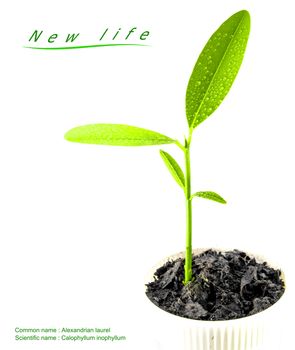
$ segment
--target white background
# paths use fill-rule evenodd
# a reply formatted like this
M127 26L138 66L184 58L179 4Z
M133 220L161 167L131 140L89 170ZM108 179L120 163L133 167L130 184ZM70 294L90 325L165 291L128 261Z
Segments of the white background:
M192 149L193 190L214 190L229 200L226 206L200 199L194 202L193 247L223 247L244 249L273 257L287 272L289 291L293 292L293 255L295 179L294 162L294 15L292 1L240 0L170 1L33 1L8 1L1 13L1 135L0 139L1 175L0 187L1 215L0 229L1 313L0 343L5 350L28 349L57 349L56 344L14 342L14 327L112 327L113 333L129 337L126 343L106 344L98 343L58 344L60 349L137 349L141 346L139 328L144 327L145 344L150 338L147 320L144 315L144 277L149 268L164 257L185 249L185 217L183 196L163 164L156 147L130 148L103 147L68 143L63 138L64 133L74 126L98 122L123 123L145 127L182 140L187 128L184 105L186 85L197 57L210 35L231 14L245 8L250 11L252 18L251 35L243 64L231 91L217 111L195 131ZM94 44L106 27L128 30L134 26L151 32L148 47L118 47L60 51L37 51L23 48L34 29L44 30L45 35L61 34L56 43L62 45L67 33L80 32L80 44ZM180 151L175 145L162 146L182 163ZM286 348L292 348L287 333L285 341Z

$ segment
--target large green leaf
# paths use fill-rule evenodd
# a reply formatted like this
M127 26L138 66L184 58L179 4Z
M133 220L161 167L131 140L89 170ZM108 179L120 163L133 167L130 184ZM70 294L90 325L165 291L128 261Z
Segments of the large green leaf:
M68 131L65 135L65 139L69 141L90 144L122 146L139 146L154 145L175 143L176 141L166 136L156 132L137 127L127 125L115 124L92 124L74 128Z
M192 195L191 198L195 197L195 196L211 200L224 204L226 204L226 201L218 194L214 192L210 191L203 191L201 192L197 192Z
M160 154L163 160L171 174L178 184L183 188L185 187L185 178L182 170L176 161L171 155L166 152L162 150L160 150Z
M186 111L189 127L194 128L202 122L216 110L229 91L232 85L241 65L246 47L250 30L250 16L248 12L244 10L233 15L223 23L211 37L205 46L196 63L189 81L186 94Z

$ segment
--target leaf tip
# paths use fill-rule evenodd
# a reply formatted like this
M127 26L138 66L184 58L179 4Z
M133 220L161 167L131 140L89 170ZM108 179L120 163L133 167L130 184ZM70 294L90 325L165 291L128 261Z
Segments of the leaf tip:
M64 139L68 141L72 141L71 137L71 133L72 129L70 130L68 130L64 135Z
M250 17L250 12L247 10L242 10L242 12L246 17L250 19L251 15Z
M234 16L239 16L243 21L247 23L250 28L251 17L250 13L248 12L250 11L248 11L244 9L245 10L242 10L236 13Z
M250 14L248 10L244 9L242 10L241 10L238 12L237 11L237 15L239 12L239 14L247 16L251 17L250 16Z
M67 131L64 135L64 139L71 142L79 142L79 129L81 128L77 127L75 127Z

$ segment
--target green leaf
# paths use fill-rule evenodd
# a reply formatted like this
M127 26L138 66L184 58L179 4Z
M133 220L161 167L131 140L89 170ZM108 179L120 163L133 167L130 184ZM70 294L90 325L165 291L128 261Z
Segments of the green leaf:
M233 15L223 23L211 37L205 46L196 63L189 81L186 94L186 111L188 123L190 128L194 128L202 122L216 110L223 100L229 91L239 70L240 66L242 62L248 39L250 30L250 16L248 12L244 10Z
M115 124L92 124L74 128L68 131L65 135L65 139L69 141L81 143L102 145L125 146L141 146L165 144L175 143L176 141L166 136L156 132L137 127L127 125Z
M197 192L192 195L191 198L195 197L195 196L203 198L208 199L224 204L226 204L226 201L218 194L214 192L210 191L204 191L200 192Z
M166 152L162 150L160 150L160 154L163 160L173 177L180 186L180 187L184 188L185 186L185 180L184 175L182 170L174 158Z

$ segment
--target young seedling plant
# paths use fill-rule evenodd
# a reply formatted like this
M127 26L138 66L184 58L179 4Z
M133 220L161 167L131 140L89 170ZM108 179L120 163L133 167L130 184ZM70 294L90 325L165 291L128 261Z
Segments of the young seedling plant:
M245 10L236 13L226 20L214 33L210 38L201 53L193 69L186 91L186 114L188 125L188 133L184 143L154 131L122 124L93 124L76 127L68 131L65 135L65 139L69 141L90 144L118 146L142 146L168 144L176 144L183 153L185 166L184 172L174 158L164 150L160 150L160 155L171 174L184 193L186 209L186 242L184 276L184 285L192 280L192 201L194 197L209 199L223 204L227 203L220 195L212 191L191 192L191 165L190 151L194 130L216 110L230 90L241 65L246 47L250 30L250 14Z

